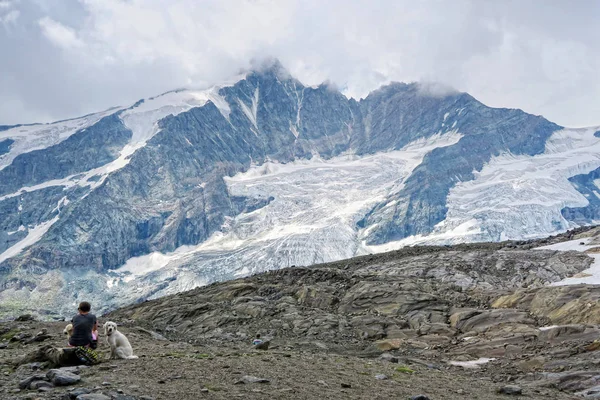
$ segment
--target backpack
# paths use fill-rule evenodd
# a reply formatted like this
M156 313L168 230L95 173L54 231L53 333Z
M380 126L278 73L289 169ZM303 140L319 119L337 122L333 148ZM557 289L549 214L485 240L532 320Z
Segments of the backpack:
M85 365L94 365L99 363L99 356L97 352L90 348L81 346L75 349L75 353L78 359Z

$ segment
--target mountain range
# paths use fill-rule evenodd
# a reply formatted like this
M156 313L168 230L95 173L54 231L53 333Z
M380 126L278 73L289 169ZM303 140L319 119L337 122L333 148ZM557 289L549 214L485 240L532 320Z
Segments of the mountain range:
M293 77L276 61L264 67L238 76L230 82L203 90L178 90L98 113L50 124L0 126L0 316L11 316L30 310L45 315L69 314L80 300L90 299L103 310L263 271L332 261L419 244L440 244L531 239L600 221L600 127L569 129L517 109L490 108L466 93L439 90L433 85L392 83L359 100L348 98L332 85L306 86Z

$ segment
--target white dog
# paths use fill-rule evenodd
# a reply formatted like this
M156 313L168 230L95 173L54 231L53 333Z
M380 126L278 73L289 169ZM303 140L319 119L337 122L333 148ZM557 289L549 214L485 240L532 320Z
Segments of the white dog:
M72 323L70 323L64 328L63 333L63 334L67 335L68 339L70 339L73 333L73 327Z
M117 330L117 324L111 321L109 321L104 324L104 332L107 338L107 342L111 349L111 354L110 359L115 359L119 358L124 359L137 359L138 357L133 354L133 349L125 335Z

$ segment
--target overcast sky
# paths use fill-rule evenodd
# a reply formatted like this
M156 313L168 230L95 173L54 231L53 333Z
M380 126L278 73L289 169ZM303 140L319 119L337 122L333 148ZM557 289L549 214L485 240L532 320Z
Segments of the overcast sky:
M441 1L365 0L42 0L0 0L0 124L49 121L78 116L117 105L123 105L176 88L189 87L201 88L225 80L250 65L252 60L268 57L277 57L292 74L308 85L330 80L350 96L363 97L371 90L390 81L436 81L466 91L490 106L520 108L566 126L600 125L600 1L508 0L449 0Z

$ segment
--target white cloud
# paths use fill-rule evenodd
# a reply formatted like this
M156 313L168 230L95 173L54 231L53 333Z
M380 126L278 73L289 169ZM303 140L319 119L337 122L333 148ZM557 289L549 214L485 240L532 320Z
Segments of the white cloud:
M11 1L7 0L0 0L0 23L6 31L10 31L11 29L16 23L20 15L20 11L13 8L18 4L19 0L15 0Z
M77 36L74 30L56 21L49 17L43 17L38 22L44 35L54 44L60 47L69 49L82 47L84 44Z
M475 0L437 1L369 0L240 0L236 1L204 0L72 0L64 3L45 0L20 3L22 25L30 20L19 38L15 35L0 43L13 60L0 66L0 75L15 76L16 80L1 83L4 92L20 99L15 104L27 104L30 111L56 118L70 117L120 104L124 104L174 88L186 86L205 86L228 78L257 58L276 57L300 80L311 85L328 80L351 96L361 97L380 85L392 81L413 81L436 82L468 92L489 105L524 109L564 125L583 125L600 124L600 76L600 43L596 26L600 3L593 0L571 3L549 0L487 2ZM0 109L0 122L24 122L18 110ZM37 65L45 65L47 73L40 75ZM42 35L37 34L31 25L38 26Z
M427 96L436 97L442 97L458 92L452 87L439 82L431 82L423 81L418 84L418 89L420 94Z

